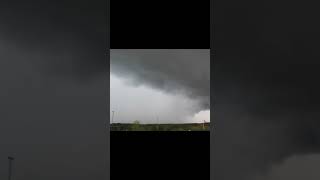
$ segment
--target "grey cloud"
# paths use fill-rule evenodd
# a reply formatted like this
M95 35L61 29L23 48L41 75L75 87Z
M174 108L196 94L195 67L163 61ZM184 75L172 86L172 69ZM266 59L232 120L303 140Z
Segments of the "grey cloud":
M105 74L107 70L108 64L106 60L107 52L107 33L109 28L107 25L106 1L100 0L90 1L78 1L70 0L58 2L59 1L41 1L35 0L30 2L19 1L11 2L8 1L0 3L0 35L1 40L7 41L24 50L24 51L33 52L35 57L44 52L48 55L46 60L35 58L32 63L39 65L43 75L53 76L60 75L62 79L66 77L81 81L94 79L97 76L101 76Z
M0 104L0 179L7 179L7 156L12 155L16 158L14 165L14 179L32 179L36 180L45 179L51 180L56 179L105 179L107 175L107 140L104 124L108 118L107 99L107 64L105 50L105 36L106 32L105 21L105 1L92 1L88 3L84 1L66 1L60 2L36 1L4 2L0 3Z
M320 75L319 70L319 35L320 27L314 23L320 15L314 6L309 4L304 6L307 10L296 13L302 6L298 3L291 3L289 9L286 2L270 1L263 1L256 3L252 6L252 2L227 1L221 2L215 7L215 31L214 46L217 53L214 59L212 100L214 100L213 124L215 124L212 139L214 148L212 157L213 179L222 180L252 180L256 174L268 174L274 165L282 162L293 155L305 155L320 152L320 138L319 103L320 97L319 93L320 87L318 82ZM310 168L315 164L304 164Z
M280 163L274 164L270 170L269 174L268 172L264 177L261 177L261 175L256 177L256 180L281 180L285 179L296 180L306 179L311 180L316 180L320 178L320 174L318 168L320 165L320 155L318 154L307 154L309 155L292 156L284 160Z
M198 49L124 49L112 49L110 53L111 59L111 72L116 75L130 79L132 84L145 84L149 86L172 94L181 93L195 100L199 101L203 109L209 109L210 105L210 51L206 49L202 50Z

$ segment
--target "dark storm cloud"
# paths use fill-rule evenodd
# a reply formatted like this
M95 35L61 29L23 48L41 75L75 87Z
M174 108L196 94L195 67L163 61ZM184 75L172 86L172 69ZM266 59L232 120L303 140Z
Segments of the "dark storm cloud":
M214 104L213 121L215 125L213 136L213 178L217 180L229 180L233 179L244 180L252 179L256 173L268 173L271 167L296 154L320 153L320 128L319 113L320 87L318 81L320 75L319 71L320 65L319 57L320 27L316 22L320 14L316 8L308 5L275 1L244 2L216 1L214 10L215 16L214 20L215 28L214 47L217 53L214 59L213 80L213 99Z
M281 180L285 179L296 180L306 179L311 180L318 180L320 177L319 169L320 161L320 155L318 154L307 154L309 155L305 155L293 156L287 159L282 163L278 165L273 166L270 173L266 176L262 178L258 177L257 176L257 180Z
M106 91L108 82L102 73L107 71L107 65L105 53L106 30L105 1L33 1L7 2L1 1L0 9L0 99L0 179L7 179L7 156L11 155L16 158L14 165L14 179L32 179L36 180L49 179L60 179L64 180L77 179L105 179L107 172L107 139L104 127L104 123L108 117Z
M93 75L104 73L107 66L104 56L106 56L107 16L106 10L107 6L107 2L102 0L88 1L82 1L68 0L66 1L32 1L26 2L22 1L18 2L0 2L0 8L1 34L3 39L10 39L16 46L21 47L29 51L40 53L44 51L51 54L51 61L41 62L36 62L46 66L49 70L45 69L44 71L55 73L59 73L68 76L87 78Z
M146 50L138 49L126 49L122 50L118 49L113 49L111 52L111 72L117 75L127 78L131 78L131 83L136 84L146 84L154 88L171 93L182 93L200 102L201 108L198 110L209 109L210 105L210 54L209 50L205 49L144 49Z

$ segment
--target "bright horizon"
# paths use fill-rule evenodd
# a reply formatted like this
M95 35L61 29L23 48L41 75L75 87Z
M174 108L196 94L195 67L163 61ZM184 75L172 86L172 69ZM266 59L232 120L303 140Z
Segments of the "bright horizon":
M110 73L110 124L112 121L112 111L115 111L114 116L114 123L132 123L137 120L142 124L164 124L172 124L195 123L203 123L203 121L210 122L210 110L204 110L194 113L195 114L187 112L194 107L192 106L197 106L197 102L190 99L181 95L177 95L167 94L144 85L138 86L132 86L126 79L118 77ZM131 106L130 102L135 103L135 107ZM150 101L153 104L149 104ZM158 122L156 121L158 116Z

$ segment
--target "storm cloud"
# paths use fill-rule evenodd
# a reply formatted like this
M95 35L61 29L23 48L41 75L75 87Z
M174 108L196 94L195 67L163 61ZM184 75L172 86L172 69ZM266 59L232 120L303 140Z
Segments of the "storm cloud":
M1 85L0 92L0 179L7 179L8 160L7 156L15 156L13 179L32 179L36 180L45 179L105 179L107 175L107 147L108 141L104 124L108 118L107 98L108 84L107 78L108 64L106 57L106 1L65 1L61 2L37 1L4 2L0 2L0 81Z
M41 1L36 0L28 2L0 2L1 40L11 44L29 53L33 53L35 57L29 60L35 65L40 66L39 69L42 73L60 75L65 78L68 76L84 80L105 73L108 64L106 60L107 52L107 36L109 29L107 18L107 5L106 1L99 0L91 1L79 1L69 0L61 2L49 1ZM37 54L44 54L48 55L46 59L40 58L36 58Z
M199 102L201 108L197 111L210 109L210 50L206 49L122 49L112 49L110 53L111 63L111 73L121 77L125 77L133 85L139 85L144 84L150 87L172 94L182 94L190 98Z
M286 161L288 158L320 153L320 138L319 103L320 97L319 93L320 87L318 83L320 65L318 53L320 36L320 25L313 23L320 15L315 7L294 3L288 3L276 1L247 2L224 2L220 1L215 4L214 12L216 15L214 19L215 29L214 45L217 55L212 59L214 63L212 84L213 86L212 99L215 110L213 114L214 132L212 136L213 144L212 164L213 170L212 175L215 180L256 180L256 175L265 176L273 173L272 169L280 164L287 166L294 161ZM310 161L304 165L311 169L315 163ZM301 174L307 174L306 169L299 169ZM292 179L289 176L283 176L282 180ZM291 171L291 176L295 175L298 171Z

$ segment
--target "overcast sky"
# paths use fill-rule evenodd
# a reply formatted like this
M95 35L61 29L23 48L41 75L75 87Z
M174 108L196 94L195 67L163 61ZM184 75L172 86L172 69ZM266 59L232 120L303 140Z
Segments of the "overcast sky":
M315 172L314 167L319 164L320 144L320 88L319 84L320 70L320 56L319 52L320 46L320 28L319 23L314 23L319 19L320 13L315 3L290 2L273 0L263 1L221 1L214 7L215 16L214 45L216 52L214 59L214 67L211 71L215 79L211 82L214 86L213 90L215 127L212 137L214 150L213 157L213 179L257 180L254 175L266 176L265 179L279 179L283 180L302 179L311 179L319 177L319 171Z
M264 173L265 176L257 176L255 180L300 180L304 179L311 180L316 180L320 179L319 166L320 168L320 154L311 154L313 153L306 155L295 155L290 157L286 159L282 162L276 164L271 168L269 173Z
M170 120L174 119L183 112L190 112L190 116L210 108L210 70L214 76L212 97L215 108L215 128L211 139L214 150L212 157L213 179L240 180L256 180L256 174L274 179L291 180L293 175L307 179L311 172L314 177L320 177L312 168L319 166L320 140L320 88L319 84L320 70L320 27L318 21L320 12L317 4L274 0L245 2L244 1L220 1L214 10L215 14L214 46L217 53L214 59L214 69L210 69L207 59L208 52L184 51L174 58L169 58L163 52L141 56L142 49L139 54L133 50L129 56L121 50L111 50L112 80L122 86L134 89L141 93L140 89L154 95L133 103L142 106L141 102L146 101L149 106L137 108L132 115L136 119L143 119L137 113L143 108L149 108L151 120L157 112L164 112L169 109ZM75 1L36 1L30 1L0 1L0 79L1 83L0 94L0 179L7 179L7 156L13 154L16 158L14 179L53 180L59 179L66 180L106 179L106 138L103 124L108 116L107 97L108 88L105 53L106 49L105 0L88 2L79 0ZM125 115L123 108L130 109L131 101L121 105L122 99L113 107L119 112L115 119ZM161 113L158 120L164 120L165 116ZM170 106L177 105L173 113ZM160 99L166 101L150 101ZM189 104L181 102L194 102Z
M15 156L13 179L52 180L60 179L65 180L75 179L79 180L96 179L107 179L107 140L104 124L108 116L107 99L106 91L108 91L107 72L108 71L105 50L106 18L104 14L106 5L104 0L87 2L79 0L75 3L71 1L31 1L0 2L0 146L0 179L7 179L8 171L8 161L7 156Z
M181 123L210 121L210 112L208 104L210 100L210 67L209 50L164 50L152 50L148 49L144 50L111 50L110 98L110 111L115 111L114 122L132 122L137 119L142 123L156 123L157 119L161 123Z

